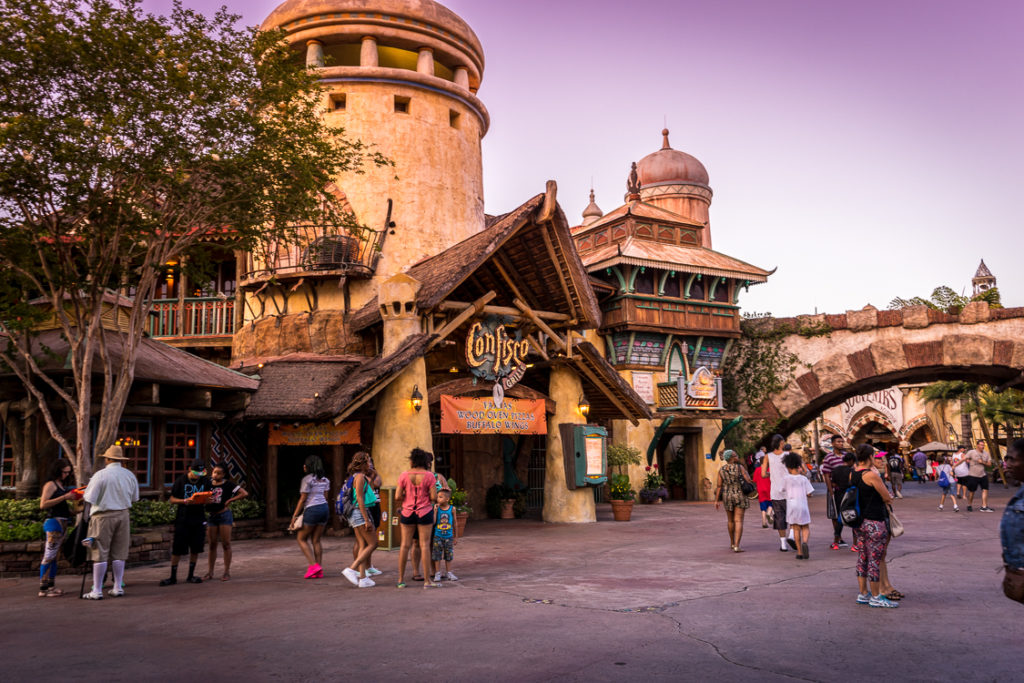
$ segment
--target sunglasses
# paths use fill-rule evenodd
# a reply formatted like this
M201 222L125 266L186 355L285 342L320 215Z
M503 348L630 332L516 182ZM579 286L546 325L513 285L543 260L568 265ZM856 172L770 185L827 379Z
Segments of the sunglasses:
M200 476L205 474L207 470L203 469L197 470L194 469L190 471L194 474L199 475L201 475Z

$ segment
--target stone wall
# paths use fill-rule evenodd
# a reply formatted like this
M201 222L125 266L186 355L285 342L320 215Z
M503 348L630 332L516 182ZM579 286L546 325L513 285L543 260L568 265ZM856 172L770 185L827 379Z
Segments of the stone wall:
M134 566L169 560L173 529L173 525L141 529L131 537L128 565ZM0 578L8 578L14 576L34 576L38 574L44 544L41 540L30 542L8 542L0 543ZM263 537L263 520L244 520L235 523L232 538L236 541ZM72 569L65 560L60 559L58 574L79 574L80 570Z

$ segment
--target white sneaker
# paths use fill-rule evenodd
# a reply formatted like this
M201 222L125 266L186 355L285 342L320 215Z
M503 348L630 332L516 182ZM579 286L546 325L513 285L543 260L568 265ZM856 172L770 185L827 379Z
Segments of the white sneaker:
M449 570L446 575L447 580L452 581L457 581L458 577L451 572Z
M953 510L955 511L953 512L959 512L960 510L961 509L957 506L954 506Z
M81 596L83 599L92 600L103 600L103 595L102 591L98 592L93 590Z
M382 574L382 571L376 568L371 566L370 568L366 570L366 576L376 576Z
M440 571L439 571L437 572L436 572L433 578L433 582L437 583L441 581L442 579L442 575Z
M342 575L351 583L358 586L360 580L358 572L350 568L346 567L346 568L342 570Z
M939 505L938 508L938 510L942 511L943 509L943 505Z
M375 582L368 577L359 580L357 584L359 588L366 588L375 586Z
M123 588L115 588L108 591L108 595L112 597L122 597L126 594Z

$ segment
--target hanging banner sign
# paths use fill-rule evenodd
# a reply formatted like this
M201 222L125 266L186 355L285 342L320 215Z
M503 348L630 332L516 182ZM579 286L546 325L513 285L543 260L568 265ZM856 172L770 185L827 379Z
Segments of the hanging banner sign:
M360 424L357 420L336 425L331 423L303 424L296 426L289 424L271 424L268 437L268 445L281 446L307 446L357 444L361 443L360 436Z
M721 379L716 377L707 367L702 366L695 370L691 379L687 383L681 376L678 381L680 392L683 396L683 407L711 410L716 409L723 409Z
M856 416L867 409L875 410L890 421L893 428L898 431L904 425L903 398L902 392L897 386L888 389L858 396L848 399L840 405L841 420L844 431L848 431L851 423Z
M471 373L482 379L494 381L493 398L496 407L502 408L505 392L521 380L526 370L526 357L529 351L529 344L522 336L521 330L507 327L499 316L490 316L484 320L473 323L466 338L465 349L466 360Z
M520 399L506 398L499 407L490 398L464 397L457 397L441 394L441 433L450 434L547 434L547 427L544 400Z

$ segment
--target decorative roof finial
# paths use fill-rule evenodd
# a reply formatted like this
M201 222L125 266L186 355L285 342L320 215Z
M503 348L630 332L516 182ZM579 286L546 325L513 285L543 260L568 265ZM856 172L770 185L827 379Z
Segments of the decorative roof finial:
M639 196L640 186L638 177L637 164L636 162L632 162L631 167L631 171L628 178L627 185L627 191L630 196L635 195Z
M662 130L663 140L663 144L662 149L671 149L669 142L669 131L666 127Z

